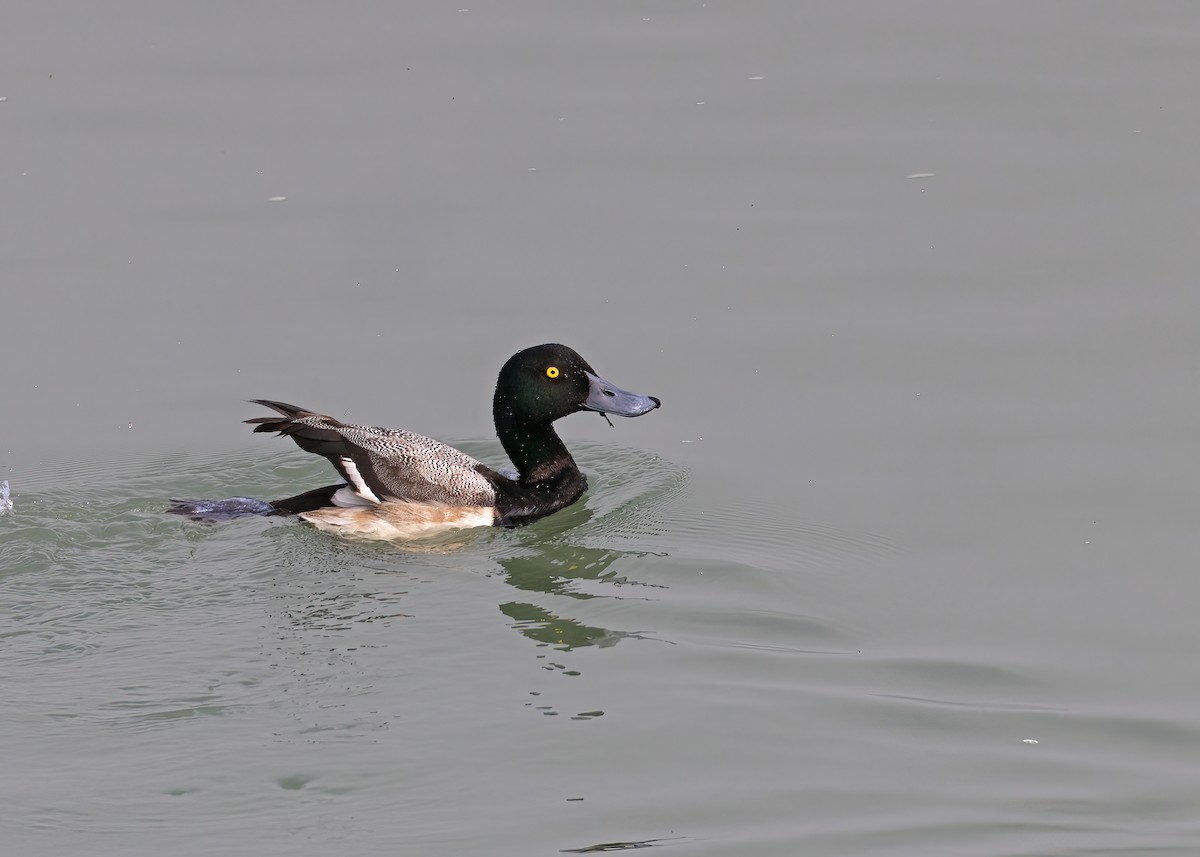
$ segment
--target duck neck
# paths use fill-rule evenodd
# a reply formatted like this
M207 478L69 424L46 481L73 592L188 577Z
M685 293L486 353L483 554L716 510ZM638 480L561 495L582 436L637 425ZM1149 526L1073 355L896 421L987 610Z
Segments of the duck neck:
M503 414L496 419L497 434L505 451L518 471L520 482L527 486L556 487L565 482L569 483L582 478L575 462L564 444L550 424L520 424Z

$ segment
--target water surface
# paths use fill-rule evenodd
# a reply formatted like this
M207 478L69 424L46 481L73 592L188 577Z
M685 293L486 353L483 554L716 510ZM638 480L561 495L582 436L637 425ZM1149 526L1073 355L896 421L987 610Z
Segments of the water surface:
M2 837L12 854L536 854L643 848L688 855L1194 855L1200 846L1195 608L1198 316L1196 216L1200 10L1165 6L681 3L430 5L158 7L19 4L5 14L1 69L0 478L11 481L14 509L0 519ZM513 350L544 341L566 341L616 384L663 398L663 410L610 428L590 414L560 424L593 485L582 503L524 530L470 532L416 547L342 542L288 520L247 519L209 527L164 515L170 496L283 496L328 482L327 466L241 425L259 396L440 437L499 464L489 411L495 372Z

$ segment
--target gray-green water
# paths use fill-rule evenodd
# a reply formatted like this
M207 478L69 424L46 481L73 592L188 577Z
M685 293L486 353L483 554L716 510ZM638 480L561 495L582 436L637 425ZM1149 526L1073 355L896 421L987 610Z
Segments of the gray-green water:
M0 31L0 478L11 480L14 510L0 517L0 840L5 854L533 855L638 845L683 855L1193 855L1200 850L1200 690L1194 682L1200 355L1196 189L1200 180L1200 9L1156 4L519 4L205 5L120 4L16 4ZM663 410L610 427L587 414L559 426L594 486L580 504L524 530L471 532L425 545L350 544L282 519L199 525L163 514L170 496L282 496L329 482L326 465L242 425L260 396L437 436L498 464L488 408L497 367L517 348L554 339L574 346L614 383L663 398Z

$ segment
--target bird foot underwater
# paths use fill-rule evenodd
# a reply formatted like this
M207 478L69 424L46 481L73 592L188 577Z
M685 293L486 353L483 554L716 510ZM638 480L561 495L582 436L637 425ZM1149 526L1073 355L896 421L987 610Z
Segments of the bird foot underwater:
M251 516L277 516L296 515L328 507L337 492L346 487L342 482L305 492L295 496L273 501L267 501L243 496L221 499L172 499L168 513L184 516L194 521L211 523Z
M287 514L276 509L271 503L253 498L243 497L235 497L226 499L208 500L172 499L168 513L184 516L195 522L215 522L256 515L265 516Z

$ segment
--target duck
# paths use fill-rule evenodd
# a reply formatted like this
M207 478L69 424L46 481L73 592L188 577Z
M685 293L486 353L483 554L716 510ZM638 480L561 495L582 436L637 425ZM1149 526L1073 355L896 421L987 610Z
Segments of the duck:
M251 400L277 413L245 420L254 430L291 438L302 450L326 458L341 477L340 482L269 503L241 498L221 502L240 503L243 511L295 516L319 529L340 535L373 539L411 539L467 527L522 527L574 504L587 491L588 481L552 425L559 419L580 411L636 418L662 406L660 398L626 391L604 379L573 348L553 343L524 348L508 359L499 371L493 399L493 417L497 435L516 472L505 474L442 442L409 431L342 422L330 416L271 399Z

